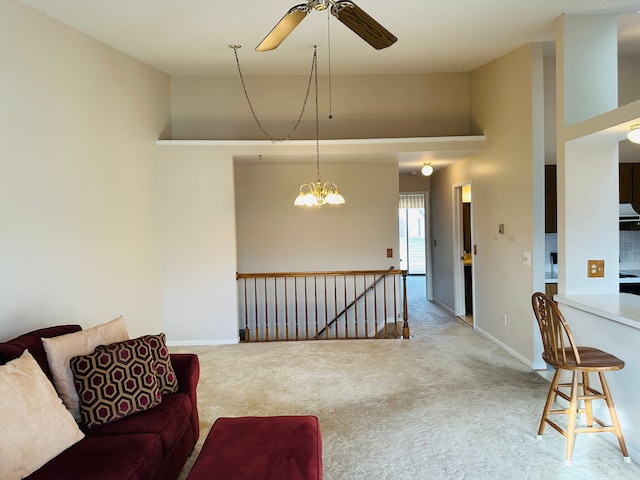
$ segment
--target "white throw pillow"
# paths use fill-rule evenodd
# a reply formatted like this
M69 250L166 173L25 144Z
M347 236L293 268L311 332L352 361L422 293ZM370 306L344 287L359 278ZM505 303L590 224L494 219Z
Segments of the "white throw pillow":
M124 317L120 316L112 321L81 331L50 338L42 338L43 345L47 355L47 360L54 380L55 388L65 404L77 422L81 422L79 400L74 383L74 377L69 362L72 357L93 353L96 347L100 345L106 345L130 339Z
M53 386L27 349L22 356L0 367L0 423L1 427L0 442L0 478L4 480L21 479L35 471L47 462L72 445L82 439L84 435L58 396Z

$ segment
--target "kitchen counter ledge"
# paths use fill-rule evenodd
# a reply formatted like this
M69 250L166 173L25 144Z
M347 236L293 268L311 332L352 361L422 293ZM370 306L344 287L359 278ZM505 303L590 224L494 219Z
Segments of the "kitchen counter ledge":
M554 299L561 305L563 304L628 326L640 330L640 296L626 293L613 293L609 294L576 294L562 295L558 294L554 295Z

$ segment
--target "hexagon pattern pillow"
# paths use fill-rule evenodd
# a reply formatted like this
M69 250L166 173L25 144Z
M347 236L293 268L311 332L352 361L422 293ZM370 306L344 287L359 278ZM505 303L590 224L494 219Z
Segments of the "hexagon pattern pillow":
M171 362L169 352L166 346L166 337L164 333L156 335L147 335L140 337L150 348L152 357L154 362L153 366L159 385L162 395L173 393L177 392L178 386L177 379Z
M80 399L80 411L82 420L88 428L99 426L158 405L163 399L154 368L154 362L150 346L142 338L138 338L99 347L91 354L73 357L70 361L70 367L73 372L75 385Z

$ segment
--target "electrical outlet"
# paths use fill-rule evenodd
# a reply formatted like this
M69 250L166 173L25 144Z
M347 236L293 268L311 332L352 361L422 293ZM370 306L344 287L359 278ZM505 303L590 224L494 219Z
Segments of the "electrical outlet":
M604 260L588 260L588 268L587 277L604 277Z

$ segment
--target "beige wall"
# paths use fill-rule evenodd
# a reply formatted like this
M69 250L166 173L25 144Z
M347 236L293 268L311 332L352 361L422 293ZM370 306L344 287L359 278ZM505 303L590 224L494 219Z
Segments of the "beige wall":
M415 175L400 175L399 180L399 188L400 192L420 192L429 191L430 185L430 177L426 177L420 174Z
M155 135L170 135L169 77L43 16L13 0L0 2L0 144L3 150L0 165L0 340L39 327L63 323L78 323L86 327L125 314L132 335L162 330L159 242L156 202Z
M237 164L235 168L236 202L236 219L238 243L238 270L243 273L297 271L319 271L399 268L398 251L398 164L385 163L381 164L331 164L322 166L322 178L336 183L346 200L346 205L317 208L293 207L300 185L314 179L315 168L311 165L255 165ZM386 248L393 248L394 258L386 258Z
M236 291L236 247L233 168L233 160L229 154L208 146L170 146L162 145L158 147L159 206L160 210L163 306L164 322L167 336L173 344L206 344L235 343L238 337Z
M534 203L543 204L541 182L544 160L543 117L543 94L542 49L540 45L527 45L472 72L470 76L470 106L473 129L487 132L486 150L474 157L437 172L431 177L432 225L436 246L433 251L434 281L434 298L453 310L453 263L456 253L452 249L453 243L452 232L453 186L465 182L472 182L474 242L479 252L473 257L475 277L475 305L474 318L478 329L504 346L529 365L540 357L534 353L534 328L530 299L534 286L534 266L524 266L522 260L524 252L534 253L543 241L544 216L534 216ZM504 224L505 235L498 234L498 224ZM507 326L502 321L503 315L507 315Z
M340 208L326 207L319 211L295 210L292 205L299 185L314 179L314 168L306 159L299 165L286 164L248 165L239 161L235 163L237 262L239 272L364 269L382 269L399 266L397 213L399 176L397 164L325 162L322 166L322 178L336 182L348 203ZM469 133L469 82L467 73L425 75L337 76L332 79L333 120L328 120L327 78L320 76L320 138L359 138L464 135ZM172 77L172 126L174 139L264 139L253 120L238 77ZM267 77L246 78L248 91L259 119L273 137L285 136L293 126L300 112L308 77ZM311 102L293 139L305 139L316 137ZM425 191L429 180L423 180L411 190ZM386 258L386 248L393 248L393 258Z
M626 55L618 57L618 80L619 84L618 93L618 104L621 106L640 99L640 82L637 81L640 76L640 56Z
M328 78L320 75L320 138L343 139L348 138L407 137L469 135L468 73L450 73L445 74L356 76L333 76L332 81L332 106L333 120L329 120ZM173 139L265 139L252 117L238 77L171 77ZM285 137L293 127L299 115L308 83L308 76L264 76L246 78L247 89L259 120L272 137ZM313 89L301 124L293 139L315 138Z

